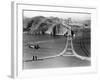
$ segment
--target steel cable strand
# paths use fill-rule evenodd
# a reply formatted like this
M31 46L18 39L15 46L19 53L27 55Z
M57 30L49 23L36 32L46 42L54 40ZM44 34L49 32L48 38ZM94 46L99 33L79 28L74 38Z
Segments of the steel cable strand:
M86 56L88 56L88 52L86 48L85 47L83 40L84 39L80 39L80 46L83 52L84 52Z

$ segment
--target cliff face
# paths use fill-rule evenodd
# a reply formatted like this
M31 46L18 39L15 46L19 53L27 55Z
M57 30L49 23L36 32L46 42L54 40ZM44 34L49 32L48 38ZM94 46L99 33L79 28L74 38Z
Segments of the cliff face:
M71 18L70 21L69 20L69 19L67 19L65 20L61 18L55 17L50 17L36 16L37 17L28 18L24 18L23 22L24 26L24 30L31 34L44 34L59 35L64 35L68 30L70 26L72 29L72 30L76 30L81 28L81 29L85 27L86 29L87 27L90 28L91 24L90 26L91 22L90 20L81 21L76 23L76 22L71 22L72 21L71 20ZM71 21L70 25L67 24L69 21L70 23ZM64 24L63 20L64 21L66 22Z
M38 17L34 17L29 20L26 24L27 24L26 27L23 27L27 30L28 30L29 33L34 34L51 34L54 35L52 34L57 35L64 35L65 34L67 30L66 26L65 26L61 23L61 19L54 17L50 17L36 16Z
M28 21L29 23L31 19L26 17L24 17L23 20L23 28L27 28L28 24Z

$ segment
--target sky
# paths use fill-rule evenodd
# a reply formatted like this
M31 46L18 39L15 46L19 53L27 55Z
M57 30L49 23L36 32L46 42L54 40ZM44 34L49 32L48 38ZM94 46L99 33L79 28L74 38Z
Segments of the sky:
M66 13L52 12L48 12L34 11L24 11L24 15L22 16L30 18L33 17L38 16L51 17L57 17L65 19L69 18L69 17L73 20L77 21L78 19L78 21L81 20L90 20L91 18L91 14L87 14L81 13L82 14L78 13Z

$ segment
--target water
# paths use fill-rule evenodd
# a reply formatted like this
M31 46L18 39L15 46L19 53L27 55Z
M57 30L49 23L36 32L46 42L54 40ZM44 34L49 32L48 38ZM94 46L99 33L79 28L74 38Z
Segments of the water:
M49 35L34 35L36 36L32 35L29 35L25 33L23 35L23 61L28 60L32 60L33 55L34 56L37 56L38 58L42 58L44 57L56 55L63 51L64 49L66 44L67 38L63 36L57 36L53 37ZM55 68L60 67L73 67L86 66L90 66L90 62L88 61L79 59L74 56L60 56L58 57L53 58L49 59L48 59L37 61L23 62L23 68L26 69L42 68L53 68L57 67ZM35 43L39 43L37 44L41 47L38 49L33 49L28 47L27 44L30 44L29 43L33 44Z

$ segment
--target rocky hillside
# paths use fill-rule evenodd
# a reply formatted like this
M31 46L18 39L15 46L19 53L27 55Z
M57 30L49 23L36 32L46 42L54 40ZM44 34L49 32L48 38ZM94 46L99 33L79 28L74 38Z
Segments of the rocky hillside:
M61 23L61 19L60 19L56 17L49 17L38 16L31 18L32 19L25 18L23 22L24 22L24 31L27 31L28 33L35 34L45 34L45 33L49 34L53 34L57 35L65 33L67 30L66 26L65 26Z
M72 29L80 28L84 26L82 25L89 26L90 26L90 21L89 20L87 21L77 23L79 24L74 23L70 23L73 25L63 24L64 19L56 17L50 17L38 16L34 16L36 17L28 18L24 18L23 21L24 26L23 27L23 31L27 32L31 34L44 34L59 35L64 35L68 30L71 25L72 27Z

